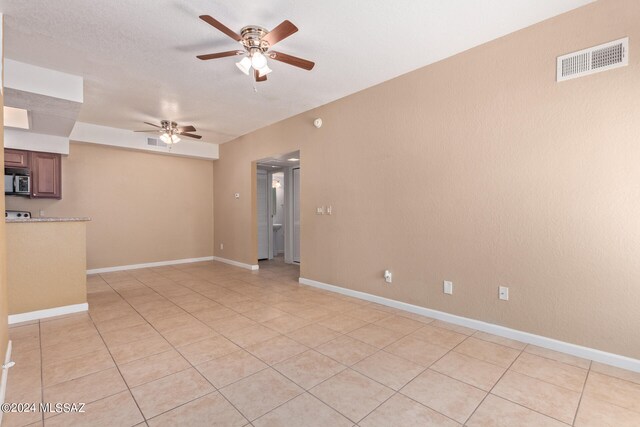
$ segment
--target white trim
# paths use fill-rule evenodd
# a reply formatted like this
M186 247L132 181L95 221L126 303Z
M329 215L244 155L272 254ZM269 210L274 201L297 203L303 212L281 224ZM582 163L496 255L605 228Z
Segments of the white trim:
M549 349L636 372L640 372L640 360L591 348L569 343L546 337L529 333L490 323L451 314L390 299L362 292L328 284L300 277L298 283L310 286L372 302L466 327Z
M77 304L58 307L10 315L8 317L8 321L9 325L23 322L48 318L63 315L88 311L88 303L80 303L82 304Z
M211 258L215 261L216 261L224 263L238 267L250 270L257 270L259 269L259 265L252 265L232 260L215 256Z
M191 263L209 261L215 260L213 256L209 256L207 257L193 258L174 260L154 262L138 264L109 267L86 270L86 274L94 274L137 269L173 265Z
M0 385L0 404L5 403L6 392L6 388L8 376L8 370L11 368L6 368L2 370ZM6 352L4 360L4 364L7 365L11 360L12 345L12 341L9 339L7 346ZM3 411L0 411L0 425L2 425L2 421Z

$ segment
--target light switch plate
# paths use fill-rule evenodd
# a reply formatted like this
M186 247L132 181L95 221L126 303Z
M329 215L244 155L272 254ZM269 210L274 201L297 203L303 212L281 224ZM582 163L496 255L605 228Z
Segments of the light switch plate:
M453 292L453 283L450 281L444 281L443 284L443 293L451 295Z
M500 286L499 289L499 299L502 300L509 300L509 288L504 286Z

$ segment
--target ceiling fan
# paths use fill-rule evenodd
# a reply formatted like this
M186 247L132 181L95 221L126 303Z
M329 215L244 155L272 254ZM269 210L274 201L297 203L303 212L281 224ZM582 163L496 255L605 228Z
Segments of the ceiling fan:
M195 127L191 125L185 126L178 126L176 122L166 120L162 120L160 125L152 124L154 123L144 122L146 124L158 129L143 130L133 131L136 132L160 132L160 140L169 145L177 143L181 140L179 136L183 136L196 139L201 139L202 136L191 133L196 131Z
M276 51L270 50L272 46L298 31L297 27L289 21L285 20L271 31L259 26L251 25L243 27L239 35L209 15L200 15L201 19L241 44L245 50L235 50L197 56L198 59L207 60L239 55L245 56L235 65L244 73L248 75L252 67L255 82L267 81L267 76L272 70L268 67L267 58L283 62L309 71L315 66L314 62Z

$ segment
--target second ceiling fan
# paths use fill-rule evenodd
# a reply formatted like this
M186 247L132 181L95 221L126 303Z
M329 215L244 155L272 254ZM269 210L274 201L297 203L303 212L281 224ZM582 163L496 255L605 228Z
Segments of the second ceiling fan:
M220 31L243 45L245 50L235 50L197 56L198 59L207 60L239 55L245 56L236 64L241 71L248 75L252 68L255 82L267 81L267 76L272 70L268 67L267 58L272 59L310 71L315 66L314 62L279 52L271 50L272 46L298 31L297 27L289 21L285 20L271 31L259 26L251 25L243 27L239 35L209 15L200 15L201 19Z

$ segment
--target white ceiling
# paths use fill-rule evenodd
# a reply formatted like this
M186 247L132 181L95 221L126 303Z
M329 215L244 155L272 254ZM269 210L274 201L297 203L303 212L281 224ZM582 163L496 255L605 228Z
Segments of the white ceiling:
M79 121L127 129L144 129L143 121L157 121L164 118L195 125L206 141L219 143L358 91L590 2L593 0L271 0L137 0L133 1L83 0L0 0L0 12L5 14L5 57L24 62L82 76L86 85ZM269 62L273 72L266 83L259 84L257 94L251 79L236 69L234 57L208 61L196 60L195 55L237 49L236 42L197 18L201 14L210 14L235 31L250 23L272 28L285 19L291 20L301 30L276 46L277 50L315 61L317 66L309 72L274 61Z

